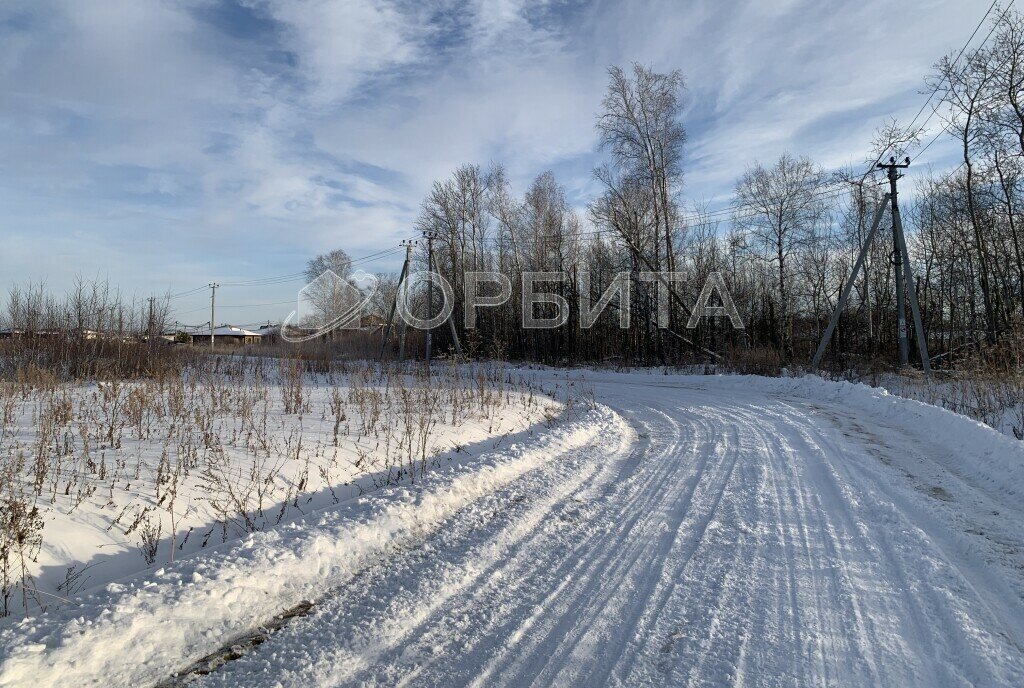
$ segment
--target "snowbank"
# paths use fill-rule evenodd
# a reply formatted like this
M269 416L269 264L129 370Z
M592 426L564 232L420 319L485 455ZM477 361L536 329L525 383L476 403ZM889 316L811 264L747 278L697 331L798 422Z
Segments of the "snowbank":
M754 376L714 376L716 390L753 390L840 405L887 426L905 427L912 436L924 436L948 449L946 455L930 457L958 476L1016 503L1024 496L1024 443L1000 433L987 425L943 408L891 394L885 390L858 383L828 381L813 375L797 378L769 378ZM708 377L692 376L685 378L695 383Z
M41 617L27 618L0 631L0 686L114 685L146 685L165 679L174 672L304 600L315 599L389 549L415 542L466 504L511 481L544 462L593 442L613 441L625 431L624 422L610 409L599 407L532 438L480 457L474 462L432 474L414 486L386 488L378 492L178 562L148 575L110 584L71 607Z

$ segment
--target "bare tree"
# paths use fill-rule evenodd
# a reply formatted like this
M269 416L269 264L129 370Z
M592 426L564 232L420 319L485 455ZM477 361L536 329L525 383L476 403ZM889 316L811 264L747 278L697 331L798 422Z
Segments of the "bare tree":
M957 60L955 56L947 55L936 66L936 74L931 77L930 82L942 96L942 102L949 108L944 117L947 128L958 140L966 173L964 178L968 212L978 254L980 279L986 319L986 334L990 343L996 342L998 329L995 304L992 291L988 249L984 234L983 224L977 201L977 179L976 164L977 146L985 130L984 123L991 118L993 102L993 88L997 72L982 49L963 55L963 60Z
M996 31L992 48L988 57L994 62L993 69L994 78L992 86L1005 106L999 109L995 118L998 123L1012 132L1017 142L1019 154L1024 155L1024 18L1019 12L1001 11L996 21Z
M643 181L649 190L653 217L653 229L664 245L655 251L655 261L660 269L662 249L665 257L664 269L675 271L674 238L678 213L675 198L682 181L682 150L685 139L685 129L679 120L681 108L680 93L683 87L682 73L677 70L664 74L655 73L651 68L633 63L631 76L619 67L609 69L609 84L597 125L603 146L610 150L614 164L620 171Z
M312 313L305 314L306 324L321 324L329 322L347 310L350 293L344 286L350 275L352 260L344 250L336 249L327 253L318 255L308 262L305 272L307 285L303 290L303 296L312 308Z
M819 193L825 179L822 171L807 158L795 158L787 154L782 156L772 168L765 168L759 164L747 170L736 186L736 224L747 232L750 247L759 258L775 264L778 305L777 320L778 345L785 360L792 360L793 352L792 334L791 271L789 259L797 251L805 247L826 215L826 208Z

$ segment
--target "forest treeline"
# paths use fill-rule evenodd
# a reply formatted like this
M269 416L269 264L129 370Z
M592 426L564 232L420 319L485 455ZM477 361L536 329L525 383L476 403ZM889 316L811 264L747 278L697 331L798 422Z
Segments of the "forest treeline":
M911 156L935 142L893 122L881 128L865 165L828 172L803 155L785 154L772 163L752 163L736 182L732 206L715 212L685 202L683 193L686 162L683 74L634 65L630 69L612 68L596 126L606 161L593 172L602 192L581 213L570 206L564 188L550 171L540 174L522 195L514 194L503 166L466 164L435 184L422 205L417 229L435 233L435 255L440 270L452 284L458 305L454 314L460 335L513 357L554 362L620 359L633 364L707 359L706 348L734 359L743 357L781 364L807 362L825 329L888 183L874 165L880 158ZM924 311L924 325L936 366L1012 338L1024 315L1024 264L1021 209L1024 171L1024 19L1015 11L998 12L987 40L980 47L941 58L926 81L933 95L926 113L941 120L941 136L954 139L962 160L954 170L938 176L923 164L909 168L916 184L901 183L901 206L909 238L914 288ZM891 222L887 212L834 336L830 357L841 362L896 360L896 309ZM527 271L563 271L567 279L543 287L572 303L595 302L622 270L634 276L630 329L620 329L614 302L591 330L578 328L579 309L573 308L567 326L554 330L521 329L521 274ZM512 299L502 308L480 308L475 332L463 328L464 271L499 270L513 279ZM710 273L721 272L746 327L734 330L727 319L703 320L695 331L686 330L687 317ZM638 275L651 270L683 273L674 285L669 328L656 328L656 289Z

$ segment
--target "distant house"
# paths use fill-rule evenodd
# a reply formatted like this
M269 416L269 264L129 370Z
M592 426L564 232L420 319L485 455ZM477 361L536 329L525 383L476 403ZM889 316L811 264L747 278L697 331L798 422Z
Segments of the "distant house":
M366 331L374 331L382 329L386 326L387 322L384 318L374 314L365 314L360 317L360 325L359 329Z
M84 328L32 330L9 329L0 329L0 340L15 339L60 339L73 342L78 341L97 341L131 343L146 342L149 338L146 334L122 333ZM174 341L175 333L157 335L161 340Z
M223 325L214 329L213 336L215 345L239 346L259 343L264 335L260 332L253 331L230 325ZM205 330L192 331L188 333L190 343L198 345L210 342L210 331L207 327Z
M12 329L4 329L0 331L0 339L20 339L24 338L35 339L47 339L67 336L67 334L59 330L34 330Z
M281 330L281 325L268 322L267 324L259 326L258 332L262 335L261 342L267 344L276 344L280 338Z
M188 341L188 334L183 330L179 328L174 329L167 329L154 336L154 339L158 339L167 343L183 343ZM144 335L143 340L148 341L148 337Z

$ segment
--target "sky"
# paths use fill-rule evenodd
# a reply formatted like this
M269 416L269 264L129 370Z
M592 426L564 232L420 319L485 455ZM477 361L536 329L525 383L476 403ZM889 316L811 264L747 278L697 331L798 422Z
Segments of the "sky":
M35 280L60 293L77 277L108 280L131 299L173 293L174 319L195 324L209 317L209 291L197 289L213 281L226 285L218 292L218 321L248 324L286 316L302 280L234 284L298 274L315 254L341 247L356 259L378 253L413 235L417 211L431 184L465 163L504 164L518 193L546 169L554 172L572 204L582 210L598 191L591 170L605 158L594 129L610 66L640 62L659 71L681 70L686 80L683 202L726 205L738 177L756 161L769 164L785 152L808 156L826 168L864 163L874 131L891 116L908 123L927 98L924 78L941 55L959 50L988 8L990 0L643 0L611 2L496 0L1 0L0 5L0 300L10 286ZM939 171L956 166L954 148L940 141L916 165ZM388 253L359 265L368 271L398 270L401 255Z

